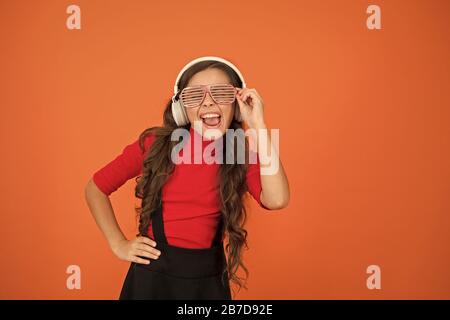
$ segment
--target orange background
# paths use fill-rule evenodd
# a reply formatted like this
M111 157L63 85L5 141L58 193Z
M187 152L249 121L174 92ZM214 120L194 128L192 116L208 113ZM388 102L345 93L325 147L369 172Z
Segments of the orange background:
M250 272L249 291L241 291L236 299L347 299L450 298L449 137L450 1L438 1L199 1L0 1L1 67L1 187L0 220L1 236L0 299L117 299L129 264L112 255L84 200L84 188L92 173L115 157L147 127L161 124L163 106L170 99L176 75L187 62L201 55L217 55L230 60L240 68L249 87L256 88L264 100L267 126L280 129L280 155L289 178L292 196L288 209L266 212L251 201L248 225L250 250L244 256ZM128 236L135 235L134 204L134 181L129 181L110 197L119 221ZM72 264L81 266L81 290L66 289L66 267ZM381 291L366 288L366 267L373 264L381 266ZM71 3L81 6L81 30L66 29L67 8ZM380 5L382 30L366 29L367 7L371 4Z

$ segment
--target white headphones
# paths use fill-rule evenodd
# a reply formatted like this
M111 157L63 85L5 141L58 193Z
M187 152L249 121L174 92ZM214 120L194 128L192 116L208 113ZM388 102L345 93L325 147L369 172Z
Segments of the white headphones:
M175 121L178 126L182 126L188 124L189 122L186 111L180 100L174 100L179 90L178 85L181 77L186 70L193 65L197 63L202 61L211 60L221 62L229 66L236 72L240 79L242 83L242 88L245 88L246 86L244 79L242 75L235 65L228 61L222 58L214 56L204 56L193 60L184 66L177 76L174 87L174 93L172 97L172 104L171 108L173 117ZM239 110L239 106L236 104L235 110L234 117L236 121L242 122L242 118Z

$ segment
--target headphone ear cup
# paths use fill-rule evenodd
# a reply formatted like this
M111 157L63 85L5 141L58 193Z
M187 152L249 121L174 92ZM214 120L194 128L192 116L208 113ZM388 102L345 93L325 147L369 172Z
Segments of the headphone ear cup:
M172 115L178 127L179 126L183 126L187 124L188 124L189 121L184 107L181 105L179 101L173 101L172 104Z

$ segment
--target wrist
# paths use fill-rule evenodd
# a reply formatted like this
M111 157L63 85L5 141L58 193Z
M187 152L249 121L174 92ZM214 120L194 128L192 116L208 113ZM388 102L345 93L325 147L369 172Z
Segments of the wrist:
M123 236L122 236L115 239L108 241L109 243L109 245L112 251L115 251L120 245L122 243L125 241L129 241Z
M253 123L249 124L249 126L251 129L255 129L257 131L261 129L267 129L267 127L264 121L262 120L258 121L257 121Z
M252 133L249 137L249 143L250 143L249 147L252 152L258 152L259 148L258 147L259 137L265 133L267 129L267 128L266 124L262 121L258 121L258 122L253 123L250 125L249 123L249 128L255 131L253 135Z

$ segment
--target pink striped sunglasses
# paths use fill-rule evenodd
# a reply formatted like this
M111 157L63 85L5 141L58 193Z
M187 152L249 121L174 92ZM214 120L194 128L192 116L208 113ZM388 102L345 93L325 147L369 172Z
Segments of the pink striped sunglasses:
M212 84L210 85L198 85L184 88L180 94L180 100L183 106L187 108L191 108L200 106L203 101L208 91L215 103L220 104L230 104L234 102L236 97L237 88L230 84Z

